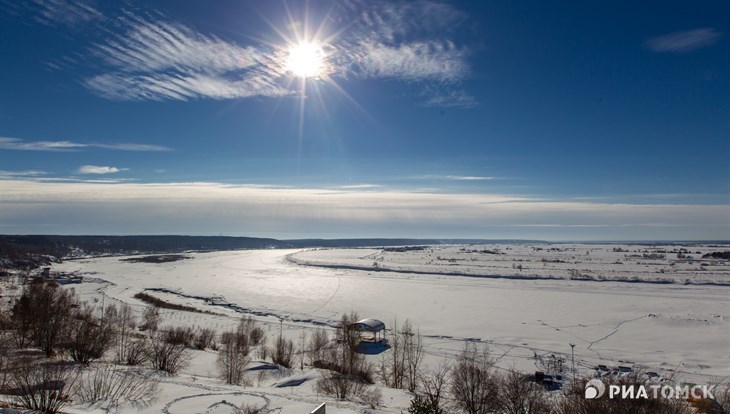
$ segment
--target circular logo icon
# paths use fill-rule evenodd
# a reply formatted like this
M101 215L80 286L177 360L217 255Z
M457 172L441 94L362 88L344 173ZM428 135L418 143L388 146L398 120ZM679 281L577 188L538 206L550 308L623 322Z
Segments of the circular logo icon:
M593 399L600 398L604 394L605 390L605 386L601 380L596 379L592 379L586 383L585 394L585 399Z

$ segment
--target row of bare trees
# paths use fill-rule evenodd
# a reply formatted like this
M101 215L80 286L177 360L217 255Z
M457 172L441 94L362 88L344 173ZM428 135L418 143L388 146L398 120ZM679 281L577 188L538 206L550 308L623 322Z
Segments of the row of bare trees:
M143 325L149 330L143 334L137 330L137 322L131 307L123 304L118 310L113 304L97 311L90 303L80 301L73 289L65 289L52 281L36 279L27 284L9 308L0 309L0 394L5 394L12 405L43 412L57 412L72 399L82 402L94 402L102 399L108 404L115 404L119 401L152 398L157 381L141 370L134 368L121 368L102 363L91 363L103 358L108 352L113 351L115 363L132 366L146 364L150 368L175 374L189 361L188 343L175 342L170 330L158 330L160 318L156 309L146 311ZM212 343L213 331L202 329L194 332L192 342L201 346Z
M410 321L406 320L403 324L399 326L396 319L388 339L391 348L381 361L380 372L383 381L388 387L395 388L405 388L412 392L415 391L418 385L418 379L420 367L424 355L422 338L418 330L414 330Z
M249 355L252 348L259 345L264 346L265 340L265 335L263 330L255 320L249 316L242 318L235 330L223 333L221 336L221 342L217 362L220 377L226 384L235 384L240 385L244 383L244 376L247 365L250 363L251 359Z
M434 371L420 371L418 388L408 410L409 414L439 414L459 412L470 414L528 414L532 413L551 414L668 414L719 413L730 408L727 384L716 387L716 401L707 399L696 400L656 398L640 399L609 399L605 396L597 399L586 399L584 395L586 380L570 383L564 391L550 392L525 374L512 370L501 370L497 368L486 347L481 349L474 344L467 344L453 364L443 364ZM611 384L631 386L650 386L649 378L636 371L628 376L605 378L606 388Z
M222 333L218 342L215 331L209 328L161 327L162 319L158 309L152 306L146 308L139 322L130 305L107 306L98 313L91 304L79 301L74 291L44 280L36 280L28 284L7 312L0 310L0 394L10 394L12 403L27 409L50 413L57 412L73 398L81 402L116 404L126 400L148 400L155 394L157 380L134 366L142 365L174 375L186 366L191 357L190 349L214 348L219 350L217 363L221 380L228 384L247 385L245 374L254 348L259 349L259 356L290 369L298 356L302 367L306 359L311 366L326 369L316 386L318 392L342 399L355 397L375 408L381 401L380 391L372 386L376 370L366 357L356 351L361 334L350 327L360 318L353 312L342 316L336 334L331 338L325 329L315 329L296 350L294 343L280 334L267 346L264 330L252 317L243 317L235 329ZM384 354L376 372L387 387L407 389L415 395L407 412L414 414L437 414L459 412L470 414L520 414L539 413L556 414L669 413L713 412L706 402L662 399L628 400L584 399L584 383L578 381L559 393L551 393L519 372L497 369L487 349L468 344L452 364L443 364L434 370L422 370L424 347L419 330L407 320L401 324L395 321L388 335L391 350ZM646 383L637 374L609 380L637 386ZM38 348L47 358L30 357L16 351L25 348ZM96 362L109 352L113 354L113 362L126 368ZM721 403L728 405L727 391ZM63 361L62 354L74 361Z

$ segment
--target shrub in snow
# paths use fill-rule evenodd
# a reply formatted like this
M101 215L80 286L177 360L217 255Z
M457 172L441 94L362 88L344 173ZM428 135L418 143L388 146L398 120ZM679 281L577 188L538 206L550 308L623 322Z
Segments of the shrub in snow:
M586 380L578 380L572 384L568 385L562 397L557 403L556 412L560 414L578 414L582 413L603 414L633 413L640 414L690 414L697 411L692 409L689 402L684 399L662 398L652 398L652 392L648 393L649 398L632 399L628 398L617 398L609 399L605 393L601 398L585 399ZM653 385L648 377L639 372L635 372L627 375L603 378L607 390L610 385L618 385L633 386L635 390L642 385L648 387Z
M62 343L62 347L67 351L74 361L86 364L95 359L101 358L110 347L112 343L114 335L114 331L108 320L105 321L95 317L93 308L85 303L81 307L74 310L68 325L67 339Z
M140 365L147 362L147 339L144 337L141 338L127 341L124 347L117 350L116 362L121 364L133 366Z
M315 364L323 362L325 355L325 348L329 345L330 341L326 331L322 328L317 328L312 333L308 340L306 353L307 353L310 365L315 366Z
M126 370L118 370L110 365L97 365L82 374L77 384L76 391L79 401L91 404L109 403L109 408L117 406L124 401L140 404L148 403L156 394L159 382L154 376L140 371Z
M193 343L195 336L195 332L192 328L188 327L170 327L163 331L163 337L165 341L170 344L177 345L183 345L187 346Z
M133 339L137 323L132 307L126 303L121 305L119 311L112 314L108 314L109 322L115 329L113 344L115 356L115 362L119 364L137 365L143 362L139 355L141 355L142 347Z
M162 334L151 337L146 343L145 352L145 358L152 369L163 371L174 375L189 364L191 357L185 345L179 344L173 344L166 342Z
M78 300L74 291L64 289L54 282L48 282L40 278L35 280L27 286L12 308L12 320L17 335L16 344L19 348L29 345L33 345L43 350L49 357L54 353L54 349L62 339L67 329L73 307L77 305Z
M10 402L26 409L48 413L57 413L72 400L71 392L79 374L79 369L64 362L57 362L41 361L29 358L22 358L10 363L8 377L8 387L12 394L8 398Z
M409 409L409 413L433 414L443 414L451 412L448 402L448 388L451 377L451 366L447 363L442 363L435 371L422 371L419 375L419 391L411 402Z
M280 335L275 341L269 352L273 362L284 367L289 368L293 367L294 357L294 346L293 341L287 339Z
M250 359L248 355L250 351L249 341L249 337L244 333L239 330L231 332L226 332L222 335L221 344L218 355L217 362L220 377L225 383L239 385L243 383L246 366L250 363Z
M367 384L363 380L356 376L343 374L333 371L327 371L317 382L315 388L317 392L340 399L345 399L351 396L359 396L365 389Z
M236 409L236 414L264 414L270 412L264 406L260 406L253 404L243 403L241 407L237 411Z
M199 350L203 350L212 346L214 342L215 338L215 331L211 328L202 328L197 330L193 343L195 347Z
M139 328L143 331L147 331L156 332L162 319L158 307L152 305L148 305L145 309L143 316L143 322Z

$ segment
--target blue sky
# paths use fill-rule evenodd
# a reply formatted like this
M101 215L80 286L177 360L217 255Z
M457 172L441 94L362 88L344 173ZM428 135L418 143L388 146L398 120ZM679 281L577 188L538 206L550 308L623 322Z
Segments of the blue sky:
M54 234L216 234L285 237L439 237L534 238L558 240L730 239L730 5L726 2L610 2L518 2L236 1L68 2L64 0L0 1L1 56L0 77L0 232ZM289 57L297 44L309 42L318 50L317 74L300 78Z

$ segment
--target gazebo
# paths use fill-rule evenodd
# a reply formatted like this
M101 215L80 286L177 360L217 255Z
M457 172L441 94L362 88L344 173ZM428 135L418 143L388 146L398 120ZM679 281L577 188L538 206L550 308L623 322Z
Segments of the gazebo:
M381 321L376 319L368 318L356 322L349 325L350 329L357 331L360 333L359 341L354 350L359 353L373 355L379 354L390 348L384 334L385 328L385 324Z

